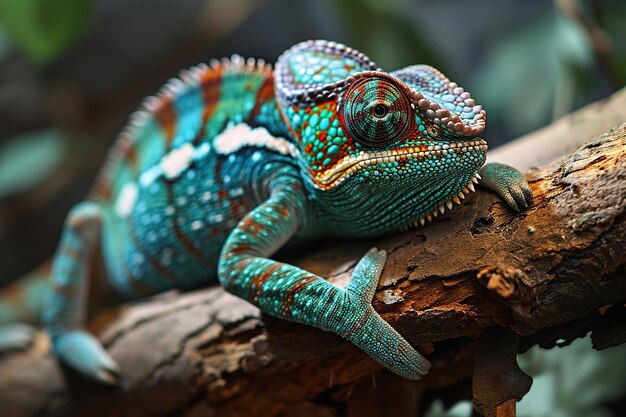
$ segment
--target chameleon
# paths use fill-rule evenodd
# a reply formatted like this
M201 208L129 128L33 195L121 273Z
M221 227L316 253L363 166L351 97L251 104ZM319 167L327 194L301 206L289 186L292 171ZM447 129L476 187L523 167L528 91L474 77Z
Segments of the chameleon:
M190 290L217 280L228 291L251 302L267 314L336 333L357 346L380 364L404 378L417 379L429 372L430 362L375 312L371 303L387 258L384 250L370 249L357 264L347 285L342 288L306 270L270 258L277 250L295 241L334 237L368 238L426 224L462 201L478 182L499 194L514 211L530 206L533 194L522 174L512 167L495 163L485 165L487 142L478 136L485 129L486 113L466 91L430 65L414 65L391 72L382 71L368 56L342 44L321 39L298 43L280 55L274 68L262 60L245 59L237 55L187 69L165 84L157 95L148 97L134 114L112 147L88 197L69 211L46 285L41 285L41 323L51 338L53 352L62 362L92 381L117 385L123 372L85 324L91 301L109 297L129 301L172 289ZM31 337L27 325L6 323L15 320L15 292L0 299L0 350L26 346Z

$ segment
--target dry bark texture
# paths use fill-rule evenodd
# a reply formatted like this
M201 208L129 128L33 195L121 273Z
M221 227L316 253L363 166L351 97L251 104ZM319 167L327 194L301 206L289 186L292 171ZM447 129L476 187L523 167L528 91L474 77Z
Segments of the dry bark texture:
M522 213L513 213L492 193L481 190L434 223L405 233L373 240L321 242L279 257L344 285L356 261L373 245L386 250L389 256L374 304L376 310L434 362L431 372L423 381L410 382L391 375L357 349L332 334L261 315L257 309L216 287L188 294L169 294L122 308L100 317L93 326L123 370L124 382L120 388L99 387L86 382L61 367L48 352L48 341L42 335L32 350L8 356L0 360L0 409L3 415L20 416L47 415L133 416L340 415L413 415L424 403L423 391L449 388L456 398L471 395L462 383L471 375L474 352L474 340L484 329L498 324L522 335L522 349L536 343L549 346L558 338L570 339L590 329L597 329L596 345L603 347L624 341L624 332L615 323L623 323L623 309L607 306L626 302L625 250L626 124L613 129L582 146L560 162L526 173L535 196L534 206ZM610 316L614 321L602 326Z

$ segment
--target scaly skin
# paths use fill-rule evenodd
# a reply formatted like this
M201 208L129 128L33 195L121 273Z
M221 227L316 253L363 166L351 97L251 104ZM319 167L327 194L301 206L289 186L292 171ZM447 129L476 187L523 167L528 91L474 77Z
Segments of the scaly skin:
M216 277L227 290L252 302L268 314L338 333L368 353L371 357L398 374L415 380L427 372L430 364L373 310L371 303L385 260L384 252L373 249L360 260L347 287L342 289L303 269L271 260L270 256L293 237L312 238L323 236L365 237L395 232L431 220L472 191L487 148L485 141L477 137L485 127L485 113L464 90L431 67L420 64L390 73L382 72L367 56L342 45L324 41L309 41L296 45L281 56L274 71L262 62L235 57L181 73L181 79L171 80L159 95L149 99L133 117L113 149L88 199L71 210L53 265L51 285L45 298L43 320L59 359L86 376L101 383L116 383L120 375L116 364L93 336L84 331L89 264L98 256L104 257L110 287L130 300L174 288L187 289L203 286ZM489 165L482 170L485 183L501 195L514 209L527 206L533 196L520 172L502 165ZM0 347L22 347L30 334L27 328L14 326L0 331Z

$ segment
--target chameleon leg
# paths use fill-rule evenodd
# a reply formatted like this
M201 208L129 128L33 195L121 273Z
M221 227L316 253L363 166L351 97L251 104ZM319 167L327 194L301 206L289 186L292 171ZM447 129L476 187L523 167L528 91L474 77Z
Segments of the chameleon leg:
M84 330L88 277L88 265L100 236L101 213L98 204L85 202L74 207L68 215L58 251L53 262L51 287L44 301L43 323L51 337L55 354L67 365L91 379L105 384L116 384L118 377L118 367L96 338Z
M348 305L356 304L355 308L361 318L358 322L346 326L342 335L382 364L402 376L412 379L416 378L427 373L431 364L411 346L400 334L377 314L371 305L386 259L386 253L373 248L358 262L346 290L349 300Z
M268 314L335 332L361 348L374 359L396 373L411 379L417 379L427 372L429 364L409 343L380 317L370 304L385 262L385 253L374 250L370 251L358 264L347 288L343 289L335 286L322 278L294 266L266 259L302 227L306 217L304 205L307 200L296 184L272 194L271 198L248 214L231 233L224 246L218 267L218 275L222 284L227 290L252 302Z
M489 163L482 167L479 173L483 177L479 184L492 190L505 200L510 207L519 212L520 207L526 208L532 203L533 197L532 192L527 182L520 171L510 166L498 163Z

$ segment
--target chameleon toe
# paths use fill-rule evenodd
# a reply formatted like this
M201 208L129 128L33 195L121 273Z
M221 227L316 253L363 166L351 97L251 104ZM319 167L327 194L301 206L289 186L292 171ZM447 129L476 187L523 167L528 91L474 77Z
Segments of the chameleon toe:
M504 191L503 190L501 196L509 206L511 208L516 211L520 211L519 205L511 193L508 189Z
M510 207L516 211L520 211L520 207L527 208L532 201L532 192L523 174L513 167L504 164L496 163L490 163L481 168L480 173L482 177L481 185L495 191L501 198L505 200Z
M355 268L346 290L362 298L365 305L369 306L378 285L378 282L386 261L386 252L373 247L360 259Z
M520 187L516 184L516 185L511 186L509 190L511 194L515 200L519 207L520 205L524 208L528 208L528 203L525 196Z
M531 189L527 182L524 182L526 183L520 185L520 187L522 191L529 206L532 204L533 200L533 194Z
M99 369L97 373L97 381L107 385L115 386L119 385L121 377L120 377L119 373L113 370L105 369Z
M96 382L106 385L117 385L119 381L119 367L95 337L84 331L71 331L53 339L53 347L56 354L66 365L90 379Z
M398 355L395 359L399 362L391 365L391 369L396 369L398 374L408 379L415 380L419 379L428 373L431 367L431 363L414 349L412 347L409 351L402 355Z

